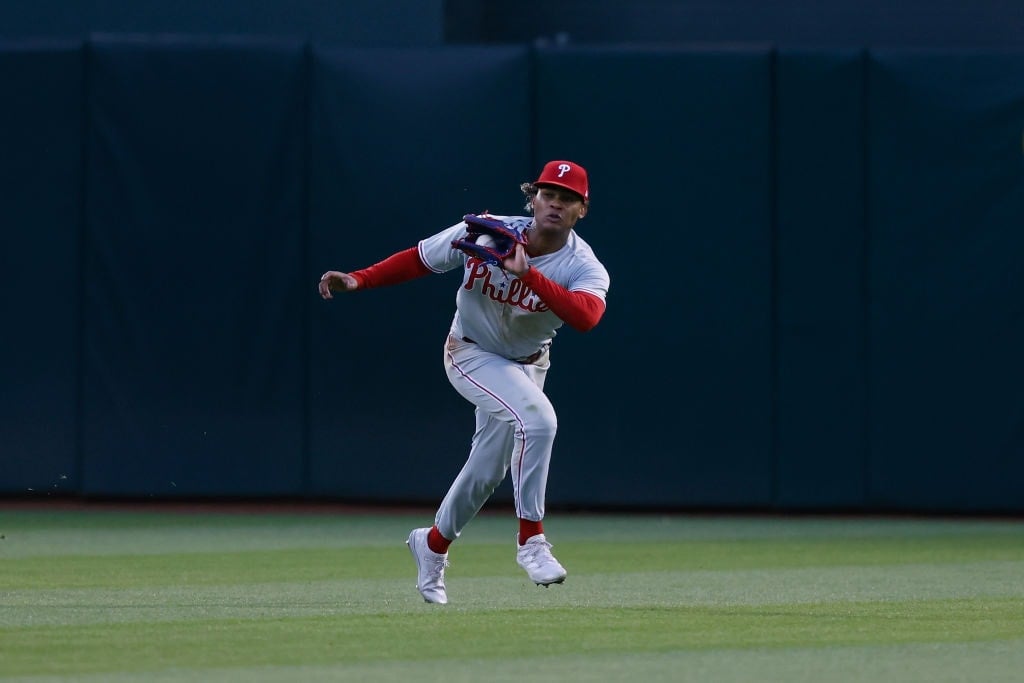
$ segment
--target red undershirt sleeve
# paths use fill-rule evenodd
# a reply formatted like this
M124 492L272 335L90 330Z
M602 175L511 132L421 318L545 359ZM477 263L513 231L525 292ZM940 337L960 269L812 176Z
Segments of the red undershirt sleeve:
M580 332L586 332L593 328L601 318L606 308L605 303L598 296L585 292L570 291L546 277L535 268L531 267L520 279L535 292L546 305L564 322Z
M357 281L360 289L366 289L398 284L432 273L420 259L417 247L411 247L387 258L371 266L350 273Z

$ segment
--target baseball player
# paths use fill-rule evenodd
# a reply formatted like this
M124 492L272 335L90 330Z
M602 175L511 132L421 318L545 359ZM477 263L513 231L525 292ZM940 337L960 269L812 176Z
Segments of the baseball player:
M525 244L517 241L505 256L490 262L457 247L468 228L466 219L372 266L349 273L334 271L324 273L318 285L321 298L332 299L332 294L401 283L423 275L462 268L462 281L456 297L456 310L444 347L444 364L449 381L462 396L475 405L476 426L468 458L439 505L433 526L414 529L406 540L417 567L417 588L427 603L448 603L444 578L450 546L511 470L515 509L519 521L517 562L538 586L563 582L568 572L553 556L543 528L547 479L557 423L555 412L543 389L552 340L563 323L583 333L593 328L603 315L610 279L606 269L573 227L589 210L589 187L586 169L571 161L557 160L547 163L536 181L520 185L532 216L484 216L523 233Z

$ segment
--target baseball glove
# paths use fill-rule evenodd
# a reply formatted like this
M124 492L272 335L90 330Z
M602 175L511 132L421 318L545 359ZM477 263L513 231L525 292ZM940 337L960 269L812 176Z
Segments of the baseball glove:
M512 255L517 244L527 245L527 238L524 230L527 224L522 221L504 221L485 212L481 214L467 214L463 218L467 225L467 233L460 238L452 241L451 246L473 257L478 258L491 265L501 266L503 260Z

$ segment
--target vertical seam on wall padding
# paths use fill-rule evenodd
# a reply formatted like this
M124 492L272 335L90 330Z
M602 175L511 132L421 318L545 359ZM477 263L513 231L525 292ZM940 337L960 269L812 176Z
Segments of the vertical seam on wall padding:
M539 59L538 48L534 45L529 48L527 69L528 79L528 85L529 129L529 160L530 168L526 170L528 174L537 173L539 152L538 148L539 142L539 113L538 109L539 71L538 63ZM533 178L533 175L527 175L526 178Z
M862 250L860 266L862 311L862 334L861 332L863 374L862 415L863 451L862 458L863 468L862 479L863 483L862 506L869 507L871 502L872 440L871 428L872 396L871 365L871 306L869 280L870 254L870 213L869 181L870 173L869 87L870 57L869 50L863 49L861 55L861 67L862 71L861 84L862 89L861 116L861 188L862 206L861 210Z
M85 430L85 372L86 318L85 314L87 250L89 139L89 95L91 90L90 65L92 51L90 41L86 39L81 44L80 136L80 170L78 208L77 245L76 330L76 367L75 386L74 467L75 492L79 495L84 494Z
M780 381L779 352L779 242L780 238L778 208L779 181L778 126L779 122L778 111L778 47L772 47L769 57L769 183L770 275L769 360L770 367L769 444L771 462L770 493L770 506L777 507L779 498L779 403Z
M310 247L311 184L313 56L311 38L307 38L303 49L302 72L302 98L303 103L302 122L302 188L300 217L301 229L301 275L304 279L309 272L311 262ZM307 293L303 279L301 300L303 365L304 370L301 380L301 414L300 455L302 463L300 490L303 497L311 496L311 411L312 335L311 331L312 317L312 293Z

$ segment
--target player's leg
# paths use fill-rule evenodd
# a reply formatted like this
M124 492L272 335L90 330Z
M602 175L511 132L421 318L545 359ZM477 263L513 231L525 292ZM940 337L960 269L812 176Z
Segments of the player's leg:
M449 345L446 367L449 380L459 393L477 406L478 410L511 428L512 437L511 450L505 438L488 439L489 430L501 431L498 425L486 424L484 438L474 454L479 465L495 466L496 461L511 467L517 517L540 522L543 517L548 468L557 425L555 411L542 389L544 374L547 368L547 357L543 358L537 366L523 365L480 350L474 345Z
M477 408L475 412L476 426L468 459L448 490L437 511L435 525L441 535L449 541L454 541L487 501L506 476L511 455L513 440L513 429L510 425Z
M536 532L543 532L539 524L544 519L547 480L557 426L557 419L553 406L543 391L544 381L550 364L547 352L535 364L522 366L523 372L536 387L522 407L527 425L525 431L527 436L532 438L532 443L524 444L514 437L510 463L517 516L521 520L537 522ZM519 542L525 542L528 536L522 535Z
M433 527L413 530L408 542L418 568L417 587L427 602L447 603L447 596L444 578L448 547L460 535L462 530L477 513L506 475L509 462L508 457L501 455L509 453L512 440L512 428L477 408L476 413L476 428L469 457L439 506Z
M548 457L543 460L543 467L531 468L527 466L520 476L519 489L522 493L519 497L520 530L518 538L517 562L527 573L531 580L540 585L547 586L553 583L562 583L568 574L563 566L555 559L551 552L552 547L545 536L541 522L544 516L544 510L548 469L550 462L550 451ZM527 374L541 391L550 363L546 353L538 362L525 368Z
M517 514L529 514L531 520L540 520L543 515L544 491L555 428L554 413L536 380L522 365L482 350L475 344L453 342L446 345L445 365L449 379L457 391L476 406L476 426L469 457L438 508L433 528L414 529L407 542L418 567L417 587L427 602L446 603L447 598L444 576L448 546L457 538L504 478L511 463L515 463L516 471L513 477Z
M489 354L477 355L454 352L449 354L448 372L450 381L462 395L476 404L479 412L490 414L492 418L512 427L511 458L507 446L502 455L511 470L517 515L519 519L517 562L537 585L560 583L566 578L566 570L553 556L541 524L545 511L546 486L553 442L557 428L555 413L542 388L550 360L546 355L532 365L520 365ZM477 449L482 462L495 462L499 454L483 449ZM491 421L484 426L484 432L498 429ZM456 496L450 496L449 505L457 507ZM482 506L482 500L473 502ZM502 443L495 439L494 446Z
M423 549L413 551L421 572L418 587L429 602L447 601L442 568L447 564L447 548L484 504L512 466L516 510L522 524L539 524L544 514L544 501L548 467L557 424L552 406L542 390L549 359L545 356L535 365L525 366L480 350L477 345L452 342L446 346L445 364L449 379L459 393L476 405L477 422L470 456L439 507L433 528L414 531L410 539L422 541L409 546ZM535 582L543 585L564 581L565 571L552 556L543 533L537 533L519 548L517 560Z

